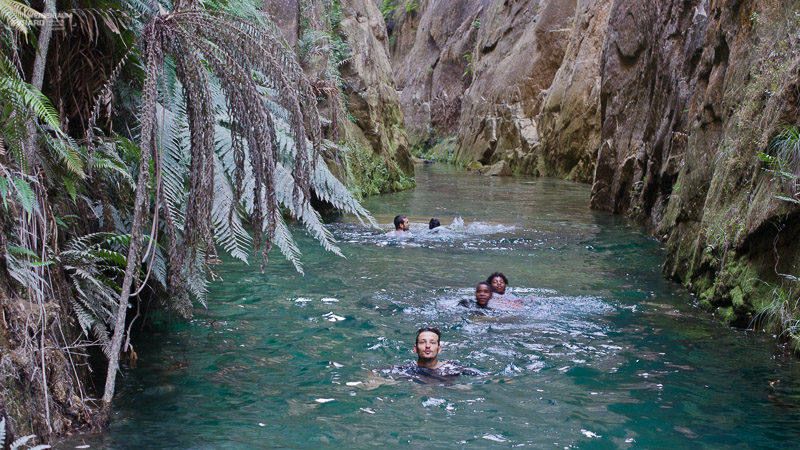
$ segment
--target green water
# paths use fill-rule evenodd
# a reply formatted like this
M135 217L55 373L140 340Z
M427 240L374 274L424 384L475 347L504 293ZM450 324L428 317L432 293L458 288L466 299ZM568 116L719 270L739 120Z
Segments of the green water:
M322 251L306 238L300 238L306 275L299 275L276 253L263 276L256 266L228 262L218 270L224 281L211 285L208 309L198 309L190 323L167 325L135 341L140 363L119 379L113 424L101 434L74 438L59 444L66 449L88 444L92 448L307 448L318 447L505 448L522 446L537 448L786 448L800 435L800 368L795 360L780 354L770 337L727 328L695 306L696 300L660 274L664 254L658 243L623 218L588 210L589 186L551 180L483 178L441 167L418 167L416 190L368 199L364 204L386 228L378 233L346 218L330 226L347 259ZM410 361L415 329L426 324L442 328L443 358L484 371L486 377L464 377L452 385L423 384L376 375L370 371ZM455 305L493 270L507 274L513 292L530 297L522 309L495 311L483 318ZM410 216L414 238L395 242L382 236L397 212ZM428 234L427 221L436 216L450 229Z

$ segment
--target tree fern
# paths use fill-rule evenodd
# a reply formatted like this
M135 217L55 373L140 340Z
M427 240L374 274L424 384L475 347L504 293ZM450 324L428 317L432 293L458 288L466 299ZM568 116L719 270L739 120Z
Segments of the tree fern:
M168 278L172 307L182 313L191 314L186 289L203 302L206 294L206 268L214 262L217 243L238 258L250 247L262 254L262 271L273 243L299 268L299 251L282 219L280 206L302 222L306 230L327 249L341 254L333 241L332 236L310 204L312 192L359 217L369 217L341 185L334 182L321 157L322 136L315 92L292 52L273 26L217 10L223 3L208 2L209 9L202 9L198 3L176 1L170 13L159 3L157 12L139 4L144 20L140 37L142 61L146 73L140 110L140 159L125 273L121 286L112 337L104 403L107 407L113 393L128 296L141 263L145 223L161 219L168 244ZM252 241L241 225L242 214L246 215L253 227ZM155 198L149 193L151 175L155 176Z
M0 77L0 93L4 98L3 100L13 103L21 111L28 109L32 111L35 116L51 127L63 136L55 109L51 106L49 100L39 91L34 87L26 83L9 71L11 64L4 55L0 54L0 69L3 73Z

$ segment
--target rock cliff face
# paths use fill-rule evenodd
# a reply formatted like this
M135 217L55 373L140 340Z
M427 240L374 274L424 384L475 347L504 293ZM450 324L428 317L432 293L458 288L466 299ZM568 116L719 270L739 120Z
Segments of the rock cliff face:
M487 164L503 159L508 161L515 170L524 173L536 173L534 152L539 140L536 124L533 119L539 112L543 93L550 85L562 62L575 12L576 0L492 2L482 24L472 59L473 81L464 96L457 148L453 157L464 164L474 160Z
M582 34L570 39L576 8L575 0L501 2L486 0L450 1L433 0L418 2L418 8L405 12L400 4L390 15L391 49L395 78L400 94L412 147L432 146L447 137L457 135L455 146L447 142L438 157L452 159L462 164L478 161L487 165L505 159L516 172L536 174L550 173L539 149L539 136L535 120L545 95L562 63L568 44L577 48L588 46ZM590 182L592 163L584 163L583 173L574 176ZM560 83L571 86L581 76L564 73ZM593 14L585 3L582 17L587 24ZM591 38L597 48L602 42L602 34L594 33ZM559 98L550 99L552 107L559 106L564 96L563 88ZM597 78L597 58L592 58L595 69L592 79ZM575 55L585 56L586 50Z
M395 21L394 73L402 92L404 110L423 111L414 128L441 113L429 93L443 91L444 81L425 74L429 65L436 74L446 48L463 50L455 44L475 39L469 67L471 79L462 99L456 140L447 142L459 163L508 161L516 173L548 175L592 183L591 207L627 215L650 226L655 236L667 243L665 274L684 283L701 297L701 303L735 325L748 325L758 309L774 300L797 297L800 257L798 187L791 177L800 173L800 156L772 145L782 125L800 123L799 71L800 65L800 4L795 0L760 1L726 0L639 0L501 1L464 1L465 12L442 13L438 2L421 2L415 17ZM465 23L479 21L479 30L466 32ZM436 133L447 134L446 128L431 127ZM454 38L441 34L453 29Z
M472 81L471 62L472 54L488 6L492 3L488 0L453 1L445 0L420 1L417 8L406 12L400 4L388 14L391 29L390 50L395 80L399 91L410 141L412 147L423 147L432 143L436 138L455 135L461 118L462 96Z
M370 0L342 0L342 9L345 15L340 27L353 54L340 68L345 85L346 107L355 123L349 120L343 121L348 150L345 156L349 184L364 196L400 190L413 186L414 169L405 128L402 107L393 79L388 50L388 37L383 19L377 7Z
M741 326L748 325L755 310L771 302L776 287L797 292L793 282L798 274L797 204L775 196L793 197L797 188L786 184L757 157L759 152L770 153L769 145L780 124L798 124L798 57L799 47L797 2L692 1L661 1L652 5L618 0L613 5L602 59L601 113L604 121L592 196L592 207L627 214L650 225L658 237L667 240L666 274L680 280L699 294L704 305L719 310L728 321Z
M377 194L405 189L413 186L414 169L408 143L400 101L394 82L388 52L387 34L383 19L374 2L367 0L344 0L310 6L296 0L278 0L274 2L264 2L264 9L283 33L289 45L296 47L305 70L319 90L321 97L336 97L336 102L326 101L319 106L322 113L337 124L327 127L336 130L344 151L337 155L327 155L328 166L359 196Z
M574 21L563 61L544 97L539 114L535 121L538 129L540 144L529 158L535 158L536 162L525 173L553 176L584 182L592 182L597 152L600 146L601 125L600 96L601 79L600 72L600 60L610 16L611 0L579 0L577 4Z

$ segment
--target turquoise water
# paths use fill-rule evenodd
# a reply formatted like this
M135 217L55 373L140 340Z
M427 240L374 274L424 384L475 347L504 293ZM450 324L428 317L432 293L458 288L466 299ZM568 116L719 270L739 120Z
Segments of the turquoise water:
M364 203L386 230L373 231L346 217L330 226L347 259L322 251L307 238L299 237L306 275L299 275L276 253L263 276L257 267L229 261L218 269L224 281L211 284L208 309L198 308L192 321L161 326L134 342L141 360L119 380L113 423L102 434L72 438L59 447L120 448L310 448L314 447L509 448L779 448L791 446L800 432L800 365L782 354L769 336L730 329L697 308L695 299L660 274L664 251L644 230L617 216L588 210L589 187L555 180L485 178L437 166L417 167L417 189L369 199ZM435 325L442 329L443 358L486 372L486 377L463 377L450 385L424 384L371 372L409 361L416 328ZM456 305L461 297L472 297L473 286L495 270L507 274L512 292L528 298L523 308L495 310L482 317ZM398 212L410 216L413 238L393 241L383 235ZM429 218L438 217L447 227L434 235L426 231Z

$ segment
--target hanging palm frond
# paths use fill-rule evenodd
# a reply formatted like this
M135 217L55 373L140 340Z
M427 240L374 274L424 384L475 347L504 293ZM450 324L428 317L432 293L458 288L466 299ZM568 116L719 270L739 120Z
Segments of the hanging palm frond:
M123 330L125 311L133 282L141 263L145 220L151 216L154 230L160 219L168 242L167 279L173 309L184 315L192 314L187 292L205 302L207 269L216 261L216 244L243 261L250 247L261 252L262 270L274 243L300 272L299 252L281 215L281 207L303 223L305 229L326 249L341 255L331 234L311 205L312 193L336 206L375 223L330 172L321 157L323 142L315 92L290 49L273 26L220 11L202 9L194 1L174 1L172 13L160 6L141 29L142 59L146 74L140 111L141 150L126 269L119 296L111 346L111 350L104 403L110 402ZM241 221L248 218L254 232L251 239ZM155 184L149 183L151 157Z

